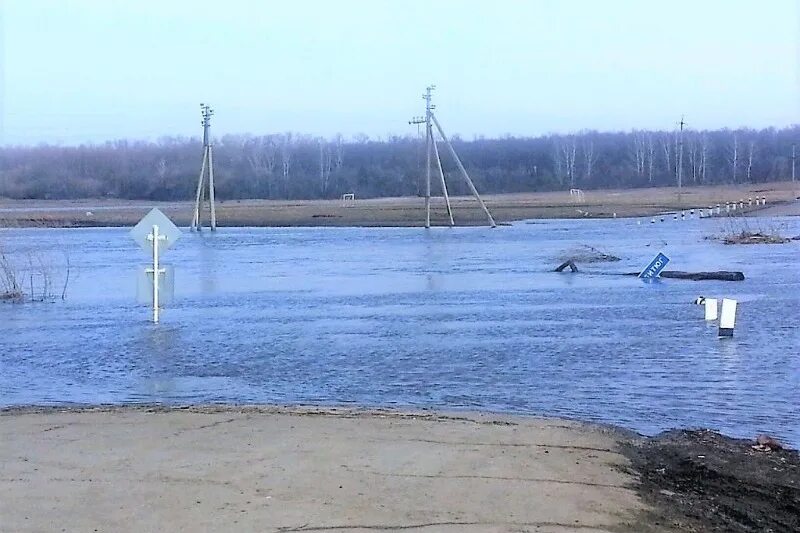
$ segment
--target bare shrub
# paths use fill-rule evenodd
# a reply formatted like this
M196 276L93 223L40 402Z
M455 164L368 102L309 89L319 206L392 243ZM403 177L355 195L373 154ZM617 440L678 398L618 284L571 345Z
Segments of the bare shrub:
M784 237L781 232L786 228L773 222L769 222L764 219L739 216L731 216L726 218L719 234L712 237L714 239L729 245L740 244L782 244L791 242L791 239Z
M20 254L15 254L8 250L0 240L0 301L20 302L25 301L43 302L66 298L71 270L71 266L68 251L64 251L64 263L42 252L34 251L27 252L25 262L21 261ZM57 274L63 272L63 284L56 285L59 280Z
M18 270L6 253L0 242L0 300L11 301L18 301L24 297L20 283L20 278Z

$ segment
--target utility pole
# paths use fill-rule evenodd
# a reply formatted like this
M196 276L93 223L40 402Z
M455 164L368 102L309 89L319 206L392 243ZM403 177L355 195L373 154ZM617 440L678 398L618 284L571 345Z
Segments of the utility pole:
M425 121L424 117L416 116L409 121L409 125L417 125L417 141L415 145L416 168L418 172L421 170L421 160L420 155L421 135L422 137L420 125L426 122ZM420 179L421 175L418 175L416 179L416 187L417 195L421 194L421 186Z
M491 214L483 201L454 149L433 112L437 106L431 103L433 90L435 90L435 85L429 85L422 97L426 102L426 112L425 117L415 117L408 123L418 125L424 123L426 127L426 185L425 208L426 214L425 227L430 228L431 173L431 162L432 156L436 158L437 168L439 173L442 190L446 205L450 226L454 226L454 220L445 178L438 148L433 132L434 124L440 136L447 147L467 185L486 215L490 226L494 228L496 224Z
M792 178L792 182L795 182L796 178L795 170L796 150L796 146L793 142L792 147L792 174L791 172Z
M210 122L214 112L208 104L200 103L202 119L203 133L203 157L196 192L196 198L193 218L191 225L191 230L200 232L202 228L201 215L202 206L205 202L206 189L208 191L210 218L210 227L211 231L216 231L215 190L214 182L213 165L212 146L210 136Z
M431 105L431 92L435 89L435 85L431 85L426 88L426 92L423 96L426 102L426 113L425 117L426 121L426 191L425 202L426 218L425 227L430 229L430 204L431 182L431 153L433 138L431 122L432 110L436 107Z
M410 126L411 125L416 125L418 133L418 141L421 136L420 127L421 124L427 124L426 118L421 116L415 116L408 122ZM417 146L417 165L418 171L421 167L419 153L419 146ZM420 189L419 178L417 180L417 193L420 194ZM428 137L428 129L426 125L426 144ZM430 163L428 160L428 166Z
M679 191L682 187L682 172L683 164L682 166L683 156L683 129L686 124L684 120L683 114L679 123L679 150L678 159L677 180L677 184Z

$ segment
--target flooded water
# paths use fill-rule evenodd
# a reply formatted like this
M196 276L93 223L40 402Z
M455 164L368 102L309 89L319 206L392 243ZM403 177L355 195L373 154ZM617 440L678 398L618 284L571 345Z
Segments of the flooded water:
M719 230L719 220L657 222L630 220L539 221L498 228L384 228L240 228L185 235L163 258L175 268L176 294L158 326L149 322L150 311L135 302L136 268L148 259L123 229L1 230L0 239L23 258L29 249L62 266L68 253L71 267L66 301L0 305L0 404L209 403L347 404L481 410L561 416L615 423L648 434L672 427L710 427L741 437L767 431L800 446L800 267L800 244L728 247L702 238ZM641 270L659 250L671 258L670 268L680 270L742 270L748 278L743 282L642 281L606 273ZM737 298L739 305L735 337L721 340L693 301L699 296ZM565 251L585 243L623 258L617 263L579 264L581 274L552 273ZM779 226L786 235L800 235L800 219L766 219L751 224ZM61 294L64 268L54 268L53 292Z

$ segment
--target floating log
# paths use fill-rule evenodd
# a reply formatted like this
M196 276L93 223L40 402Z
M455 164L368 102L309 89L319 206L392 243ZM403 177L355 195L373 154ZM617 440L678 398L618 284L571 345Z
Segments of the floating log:
M675 279L683 279L695 281L715 280L726 281L744 281L745 277L743 273L739 271L725 271L703 272L665 271L661 273L660 277Z
M746 278L743 273L738 271L724 271L702 272L667 271L662 271L658 277L670 279L679 279L697 281L717 280L722 281L742 281ZM639 276L638 272L624 274L631 276Z
M725 281L741 281L745 280L744 274L739 271L725 271L695 272L675 271L665 270L660 273L659 277L669 279L677 279L697 281L708 281L712 280ZM576 273L580 272L573 259L570 259L559 265L554 272L563 272L568 266L571 272ZM606 273L604 274L631 276L639 276L640 272L630 272L626 273ZM591 272L595 274L602 274L599 272Z

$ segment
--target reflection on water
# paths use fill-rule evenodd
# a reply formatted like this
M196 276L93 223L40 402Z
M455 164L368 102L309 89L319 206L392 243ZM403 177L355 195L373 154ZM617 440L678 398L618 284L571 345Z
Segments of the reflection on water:
M360 228L222 229L216 234L187 234L164 258L176 268L176 301L163 313L161 325L150 324L148 309L135 305L135 267L147 260L123 229L45 230L6 230L1 235L8 248L36 248L52 254L68 249L75 269L67 302L0 306L0 405L139 402L332 403L478 409L575 417L617 423L649 434L673 426L707 426L745 437L768 431L800 446L800 361L797 323L800 307L799 245L726 247L703 239L719 222L700 220L638 226L635 220L579 221L521 224L503 228L367 229ZM742 283L666 280L650 284L606 273L634 271L646 264L659 250L672 258L671 268L683 270L742 269L748 278ZM740 301L735 337L718 340L715 327L702 321L702 309L691 304L698 295L735 298ZM623 258L622 262L580 265L581 275L552 273L564 251L586 243ZM784 219L787 234L800 234L799 220Z

